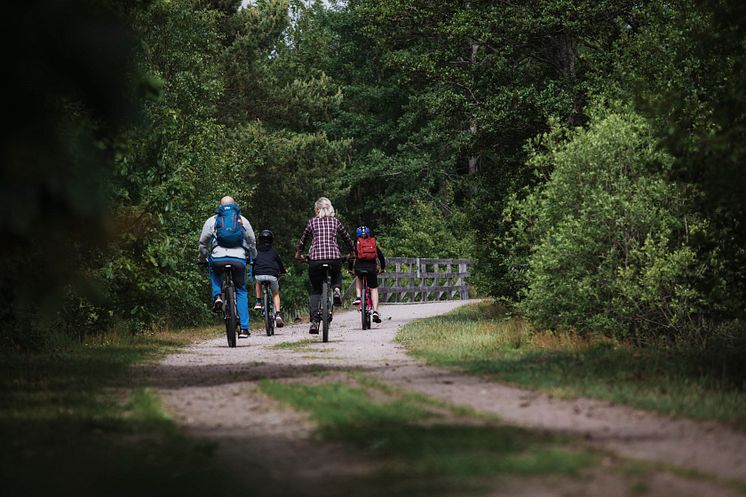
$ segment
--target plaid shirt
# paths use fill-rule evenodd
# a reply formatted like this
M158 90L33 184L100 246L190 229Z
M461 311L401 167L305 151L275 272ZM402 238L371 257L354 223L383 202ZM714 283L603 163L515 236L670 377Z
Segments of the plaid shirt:
M336 237L339 234L347 244L351 253L354 249L354 242L342 224L337 218L331 217L326 217L322 218L314 218L310 219L300 239L297 249L300 253L303 251L310 236L312 239L311 247L308 254L310 260L327 260L340 259L341 255Z

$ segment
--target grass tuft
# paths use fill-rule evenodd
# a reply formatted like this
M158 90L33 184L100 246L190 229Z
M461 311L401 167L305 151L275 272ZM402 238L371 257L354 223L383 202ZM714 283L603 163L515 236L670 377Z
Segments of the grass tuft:
M289 350L295 352L307 353L311 352L316 353L326 353L330 351L329 349L314 347L314 345L318 345L320 342L314 339L304 339L296 341L281 342L274 345L270 348L277 350Z

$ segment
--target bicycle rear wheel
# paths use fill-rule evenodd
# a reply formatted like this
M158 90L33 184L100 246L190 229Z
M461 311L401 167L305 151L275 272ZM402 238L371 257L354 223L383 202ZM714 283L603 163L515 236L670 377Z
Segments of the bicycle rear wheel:
M362 329L365 330L369 328L369 324L367 318L368 313L369 309L369 304L367 296L367 279L363 278L361 288L361 315Z
M236 347L236 337L237 313L235 293L235 289L231 284L225 287L225 300L224 304L225 308L224 314L225 320L228 345L230 347Z
M331 305L330 307L331 294L328 280L324 280L322 289L321 310L322 332L322 342L328 342L330 319L330 313Z
M365 316L366 324L366 329L371 329L371 318L373 310L371 297L370 292L370 288L366 287L365 298L367 302L367 308Z
M267 336L272 336L274 333L274 319L272 306L271 301L270 291L265 287L263 293L263 309L264 315L265 329Z

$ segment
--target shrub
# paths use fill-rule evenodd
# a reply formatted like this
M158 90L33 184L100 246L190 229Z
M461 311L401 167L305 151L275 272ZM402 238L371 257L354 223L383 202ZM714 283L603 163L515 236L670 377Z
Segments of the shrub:
M519 308L538 325L551 328L571 327L581 330L596 329L621 338L633 336L637 339L663 333L674 334L684 329L696 315L701 303L695 284L703 268L689 242L690 233L705 228L688 210L688 193L666 178L674 159L659 147L644 119L634 113L622 111L594 115L587 130L553 130L538 142L545 150L532 152L530 164L548 179L523 199L515 201L508 213L513 219L515 228L512 234L518 249L512 254L516 267L521 268L526 286ZM520 248L531 247L526 255L520 254Z

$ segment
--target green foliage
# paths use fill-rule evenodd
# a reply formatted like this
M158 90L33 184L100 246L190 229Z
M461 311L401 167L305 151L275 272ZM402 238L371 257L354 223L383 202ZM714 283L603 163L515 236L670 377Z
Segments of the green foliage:
M544 137L545 152L534 152L531 163L539 174L548 174L546 183L532 191L525 199L516 202L514 214L522 220L515 225L515 237L525 241L516 248L532 247L528 253L519 251L515 254L516 266L524 268L527 288L520 308L540 326L552 328L570 327L585 331L600 330L621 337L677 333L688 327L699 309L700 297L696 290L696 280L702 265L688 241L690 235L703 227L691 213L686 193L666 178L673 159L659 147L644 119L630 112L613 112L593 117L588 129L571 132L568 141L557 141L558 131Z
M654 2L640 13L640 29L622 39L614 53L616 60L615 76L628 91L627 97L650 119L667 150L675 156L672 177L677 181L702 191L695 208L708 220L709 229L698 237L698 257L708 258L717 253L717 260L710 263L700 290L712 306L707 318L718 322L743 318L746 312L746 229L746 208L743 192L746 187L743 165L746 152L746 108L742 89L746 80L746 61L744 53L746 12L741 1L701 1L681 0L670 4Z
M287 264L315 199L324 194L332 197L337 185L329 180L344 163L348 148L347 141L331 141L312 125L332 114L339 100L339 90L322 74L309 77L298 70L295 77L284 70L293 56L290 44L299 42L288 37L288 2L264 2L239 10L184 0L154 3L132 14L140 43L138 63L158 89L157 96L143 101L142 121L121 133L116 143L116 164L112 200L112 242L93 273L106 298L71 302L67 318L68 328L89 331L123 321L134 331L165 325L197 324L209 318L207 274L195 266L197 241L202 226L224 194L237 199L255 230L271 228ZM303 276L291 275L284 281L284 305L292 313L306 302ZM275 52L285 54L281 62L269 55Z
M382 230L385 235L382 239L385 255L405 257L462 258L469 258L472 245L471 233L467 230L465 215L461 212L455 212L445 213L437 211L432 204L421 201L417 201L410 207L409 214L393 227Z

